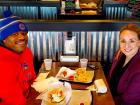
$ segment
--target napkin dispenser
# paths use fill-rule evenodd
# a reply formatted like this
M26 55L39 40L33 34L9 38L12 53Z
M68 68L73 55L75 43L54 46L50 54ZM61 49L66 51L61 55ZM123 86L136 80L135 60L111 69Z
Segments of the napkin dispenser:
M60 56L61 67L62 66L79 66L79 56Z

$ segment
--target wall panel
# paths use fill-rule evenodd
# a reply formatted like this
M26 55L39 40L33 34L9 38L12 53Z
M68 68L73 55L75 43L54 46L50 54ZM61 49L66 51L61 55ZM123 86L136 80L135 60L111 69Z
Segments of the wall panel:
M119 44L119 31L91 31L89 32L72 32L72 34L76 35L77 47L77 51L80 58L88 58L90 62L91 61L104 61L111 62L113 57L113 55L118 48ZM51 58L55 61L59 61L60 58L59 58L63 51L63 36L64 32L42 31L29 31L28 35L29 37L29 41L28 45L31 49L36 60L41 61L46 58Z

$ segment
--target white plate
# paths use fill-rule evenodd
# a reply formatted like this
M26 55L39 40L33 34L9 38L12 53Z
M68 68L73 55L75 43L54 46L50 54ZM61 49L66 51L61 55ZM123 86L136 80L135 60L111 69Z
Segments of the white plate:
M60 87L64 86L65 90L65 94L66 96L64 100L59 103L50 103L46 101L47 97L47 91L43 96L45 97L43 97L41 105L66 105L69 101L71 97L72 93L71 85L67 82L55 82L49 85L51 86L48 87L52 88L50 87Z

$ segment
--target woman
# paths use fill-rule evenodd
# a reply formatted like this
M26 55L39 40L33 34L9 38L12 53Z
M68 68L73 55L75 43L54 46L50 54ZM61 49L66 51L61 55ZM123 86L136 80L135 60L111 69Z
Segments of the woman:
M140 43L140 28L137 26L133 24L129 24L126 26L122 27L122 28L120 31L120 48L115 55L109 75L109 82L111 91L115 101L116 105L140 105L140 47L139 49Z

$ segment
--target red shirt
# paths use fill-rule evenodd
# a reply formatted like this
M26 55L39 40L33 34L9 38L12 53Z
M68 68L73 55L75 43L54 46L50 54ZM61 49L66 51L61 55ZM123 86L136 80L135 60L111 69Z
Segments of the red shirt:
M35 71L34 70L33 61L33 57L31 52L29 48L25 48L27 49L21 54L18 54L0 46L0 98L3 100L0 103L0 105L26 105L26 99L27 93L33 81L36 77Z

